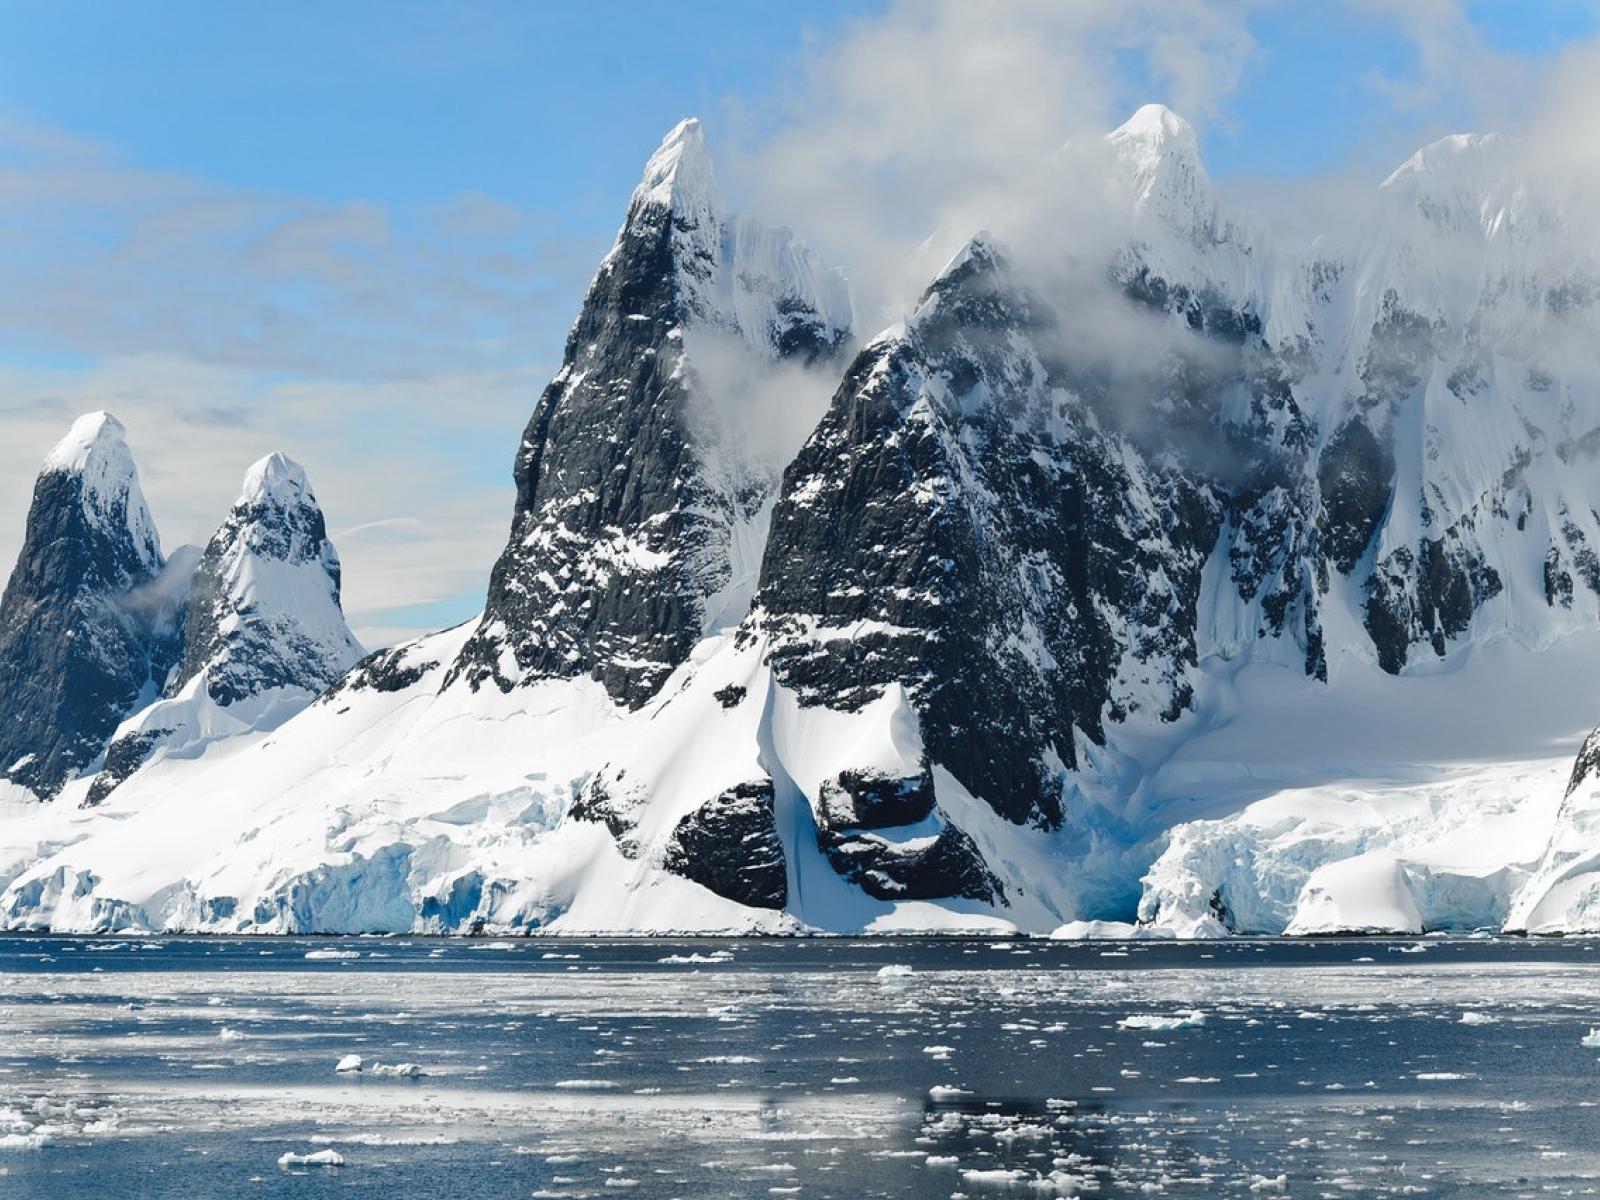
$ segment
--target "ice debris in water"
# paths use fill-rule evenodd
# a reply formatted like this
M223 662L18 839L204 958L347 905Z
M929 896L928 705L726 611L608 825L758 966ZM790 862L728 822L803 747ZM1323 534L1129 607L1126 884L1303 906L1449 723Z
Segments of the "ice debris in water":
M422 1076L423 1072L418 1064L412 1063L387 1064L375 1063L371 1069L371 1074L379 1076L386 1076L408 1078L416 1078Z
M120 1114L109 1106L99 1106L70 1099L62 1100L39 1096L34 1098L10 1097L0 1101L0 1151L36 1150L51 1144L61 1137L73 1138L115 1132L120 1125Z
M356 951L322 950L313 950L305 953L304 958L308 960L344 960L357 959L361 957L360 952Z
M1119 1020L1116 1025L1121 1029L1170 1030L1202 1026L1205 1022L1205 1014L1199 1010L1191 1010L1171 1016L1151 1014L1134 1014Z
M891 964L881 967L877 972L877 977L881 980L903 979L914 974L914 968L908 965L900 964Z
M332 1167L342 1167L346 1161L339 1152L330 1148L306 1154L300 1154L293 1152L286 1152L277 1159L279 1167L289 1168L305 1166Z
M1486 1025L1498 1022L1499 1018L1492 1014L1474 1010L1469 1010L1462 1013L1459 1023L1465 1025Z
M1595 1028L1591 1028L1581 1041L1582 1046L1588 1048L1600 1048L1600 1029Z
M363 1071L364 1059L359 1054L348 1054L340 1059L335 1067L335 1071L339 1073Z

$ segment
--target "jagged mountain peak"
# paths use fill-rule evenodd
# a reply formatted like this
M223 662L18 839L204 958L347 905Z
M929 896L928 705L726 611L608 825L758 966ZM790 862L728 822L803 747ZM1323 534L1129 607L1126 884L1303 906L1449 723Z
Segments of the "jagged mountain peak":
M700 120L690 117L679 122L665 137L647 163L642 178L633 195L633 206L650 205L673 208L719 208L720 204L710 154L705 145Z
M78 417L68 432L45 457L43 469L82 472L100 464L125 462L131 466L131 456L127 450L124 425L107 411L95 411Z
M1127 206L1135 220L1166 228L1188 241L1204 245L1224 238L1219 226L1217 197L1200 155L1198 139L1192 124L1162 104L1146 104L1104 139L1113 156L1108 182L1114 196Z
M271 657L293 657L287 670L262 670L258 661L245 663L251 677L282 679L319 689L358 658L361 649L347 628L340 606L341 570L338 555L327 536L325 520L303 467L277 451L251 465L244 477L240 496L204 551L197 569L183 661L167 688L171 695L196 674L221 660L260 659L268 646L263 630L280 637Z
M280 507L301 502L315 503L305 471L299 464L282 453L276 451L255 462L246 472L240 496L240 503L269 504Z
M697 120L676 125L647 165L615 244L595 275L568 340L562 368L540 399L524 435L514 470L518 494L511 538L494 569L484 616L443 683L511 687L586 673L604 682L614 699L637 708L683 660L708 627L738 620L752 585L764 521L782 467L762 452L772 430L801 424L793 412L776 410L798 394L770 384L777 364L799 368L830 361L844 349L852 324L848 285L791 232L723 211Z
M167 672L174 649L170 607L156 595L165 562L121 423L105 412L82 415L44 459L34 490L19 558L0 601L0 693L10 698L10 718L0 732L0 775L48 797L95 757L119 718Z
M1146 104L1106 137L1119 164L1128 171L1139 188L1139 199L1145 203L1164 188L1182 185L1209 193L1210 183L1201 160L1197 135L1192 125L1172 110L1160 104Z
M199 753L209 742L253 731L270 730L299 711L358 661L364 651L347 626L340 603L341 573L338 556L326 534L325 520L302 467L277 451L257 461L245 473L240 496L192 569L181 658L166 680L163 696L124 721L107 749L104 764L88 790L86 804L98 804L146 764L164 755Z
M166 697L175 698L202 674L211 700L224 707L287 688L313 697L362 657L362 646L349 631L339 600L342 572L321 511L302 467L284 454L273 453L247 469L240 496L206 546L195 571L181 661L166 682Z
M1503 167L1506 154L1514 144L1512 140L1498 133L1457 133L1442 137L1421 147L1386 178L1381 186L1386 188L1403 186L1410 180L1425 176L1458 181L1467 175L1479 173L1487 166L1497 170Z
M1114 144L1137 144L1167 148L1198 155L1198 143L1192 123L1164 104L1152 102L1140 107L1120 126L1108 136Z
M793 351L797 323L801 340L816 342L819 350L833 348L853 325L849 290L842 273L826 266L794 232L726 211L698 119L688 118L672 128L648 162L615 243L597 276L595 290L608 291L620 283L630 291L631 318L647 314L658 298L645 294L663 279L669 283L670 305L658 310L671 326L694 325L738 335L762 357L784 357Z
M124 523L141 558L157 570L162 562L159 540L140 486L137 471L122 422L107 411L94 411L77 418L66 435L44 456L40 476L63 475L77 479L83 512L101 526L109 522Z
M1379 190L1412 208L1434 227L1452 233L1494 238L1519 229L1541 226L1552 229L1558 225L1559 197L1547 194L1536 196L1529 186L1516 140L1497 133L1448 135L1422 147L1384 180Z

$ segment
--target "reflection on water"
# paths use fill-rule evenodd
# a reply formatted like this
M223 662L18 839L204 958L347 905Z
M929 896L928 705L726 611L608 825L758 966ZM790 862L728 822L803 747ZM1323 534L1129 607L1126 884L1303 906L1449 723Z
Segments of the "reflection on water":
M404 1197L753 1196L855 1197L1584 1195L1600 1193L1599 1051L1580 1044L1600 1015L1594 942L1465 941L1085 945L949 941L512 942L412 940L0 939L0 1196L305 1196L335 1190Z

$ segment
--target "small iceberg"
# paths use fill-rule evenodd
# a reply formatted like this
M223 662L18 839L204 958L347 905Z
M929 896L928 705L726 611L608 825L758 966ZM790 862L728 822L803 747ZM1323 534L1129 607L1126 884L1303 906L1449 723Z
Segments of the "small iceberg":
M1146 1030L1167 1031L1202 1026L1205 1022L1205 1014L1199 1010L1191 1010L1175 1015L1167 1016L1152 1014L1134 1014L1117 1021L1117 1028L1128 1030Z
M334 1068L336 1073L359 1072L364 1069L364 1059L359 1054L348 1054L340 1059Z
M345 1160L339 1152L330 1148L307 1154L287 1152L278 1158L278 1166L283 1168L304 1167L341 1167L345 1165Z
M371 1074L378 1076L383 1076L407 1078L419 1078L423 1073L419 1065L412 1063L387 1064L375 1063L371 1069Z

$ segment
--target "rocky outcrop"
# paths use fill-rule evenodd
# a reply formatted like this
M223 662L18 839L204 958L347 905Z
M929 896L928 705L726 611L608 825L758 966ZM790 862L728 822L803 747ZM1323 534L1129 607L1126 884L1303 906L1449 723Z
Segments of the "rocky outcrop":
M525 432L515 463L517 495L511 538L493 571L485 614L446 681L504 689L540 679L592 675L625 707L642 705L715 620L743 615L719 613L711 600L735 583L741 544L762 521L781 467L753 459L716 409L729 398L712 395L687 343L704 334L721 350L760 363L812 362L835 355L849 335L849 301L843 282L788 233L724 213L697 122L687 120L672 131L647 166L615 245L600 267L569 337L562 368L542 395Z
M781 910L787 901L787 872L783 846L775 828L773 784L769 778L738 785L713 798L678 821L664 851L663 866L671 873L690 880L727 899L755 908Z
M983 855L973 839L937 812L935 785L927 768L915 776L899 777L873 771L847 770L822 783L816 814L818 845L834 869L876 900L964 899L1004 905L1004 888L986 866Z
M169 574L120 421L104 412L83 416L47 457L36 484L20 555L0 603L0 776L47 798L95 760L123 716L157 690L178 653L185 560Z
M1062 770L1077 764L1076 736L1101 741L1106 718L1139 713L1171 720L1189 704L1199 577L1216 538L1222 515L1214 496L1182 474L1142 464L1066 382L1047 348L1061 318L1021 286L996 247L978 240L934 283L903 332L878 339L852 364L829 412L789 470L772 522L753 625L770 638L773 671L807 703L856 710L894 683L903 686L919 713L927 756L1008 820L1054 826L1062 820Z

